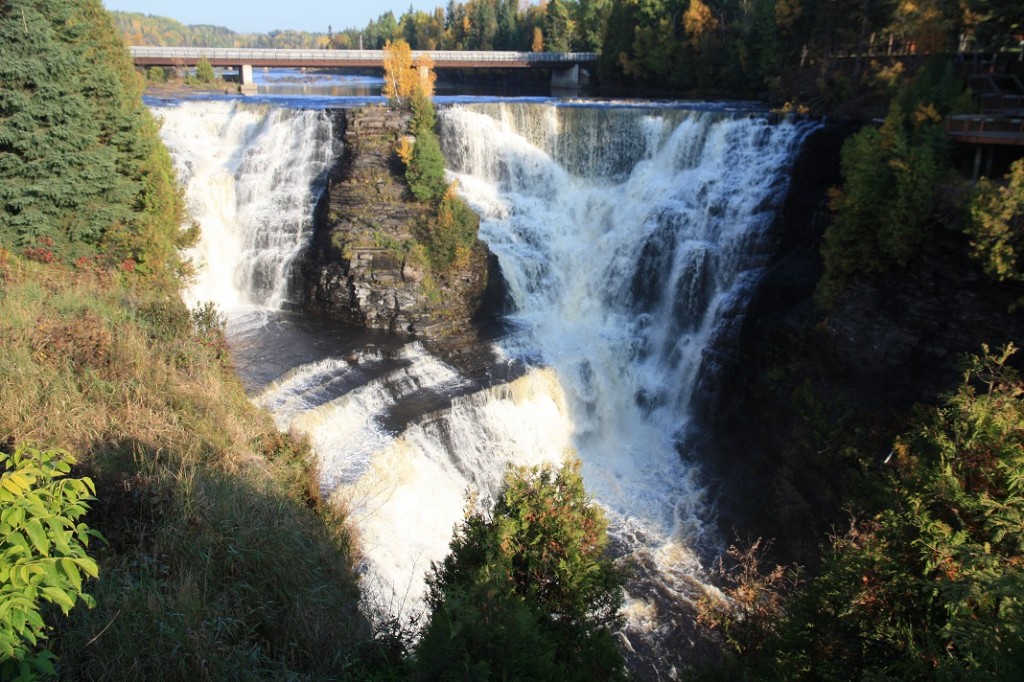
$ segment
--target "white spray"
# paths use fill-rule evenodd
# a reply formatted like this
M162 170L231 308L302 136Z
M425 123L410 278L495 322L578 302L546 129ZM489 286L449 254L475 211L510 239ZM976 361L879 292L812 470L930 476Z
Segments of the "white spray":
M785 193L792 159L812 124L770 122L763 116L625 107L556 107L504 103L452 106L440 115L446 159L466 198L482 216L481 235L499 258L515 304L519 332L501 342L505 354L550 367L564 391L572 430L569 440L582 460L586 490L608 510L617 544L662 577L663 589L681 595L700 570L694 549L712 534L694 453L680 452L701 377L706 374L707 355L738 329L751 285L757 281L770 250L769 230Z
M274 413L279 425L309 432L319 457L324 491L345 503L357 528L365 562L364 590L378 614L412 616L420 606L429 563L443 558L469 493L486 499L496 491L507 465L560 461L570 448L581 457L586 488L609 513L617 546L649 566L667 594L683 594L699 568L693 549L709 531L697 466L679 450L708 353L742 318L744 300L770 250L768 231L784 193L793 156L809 126L710 112L647 108L498 104L452 106L440 115L445 155L463 193L482 216L481 236L499 257L515 303L517 331L499 343L502 356L535 367L513 382L454 399L450 408L422 414L400 434L383 429L387 414L414 411L422 395L447 395L466 384L457 371L413 343L396 359L366 354L359 367L370 379L338 396L330 386L348 384L356 369L339 357L299 366L269 385L255 399ZM335 151L329 142L329 117L322 113L271 110L221 103L195 103L161 111L166 139L188 188L189 207L205 233L196 257L205 265L191 298L216 301L222 306L280 303L288 264L308 234L317 181ZM640 628L659 629L653 605L632 603Z

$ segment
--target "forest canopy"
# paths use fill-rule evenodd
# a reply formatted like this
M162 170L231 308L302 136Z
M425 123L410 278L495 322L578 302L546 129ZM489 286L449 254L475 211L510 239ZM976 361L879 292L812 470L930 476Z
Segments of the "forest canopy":
M1022 30L1023 0L979 0L864 3L858 0L552 0L524 3L514 0L451 0L431 11L410 9L398 16L389 10L364 26L318 32L275 31L268 34L239 34L218 26L185 26L173 20L136 14L115 13L122 30L131 44L344 49L382 49L386 43L404 39L414 50L594 51L600 54L597 74L605 85L655 86L661 89L728 88L755 89L772 86L782 72L812 65L826 69L832 60L852 55L900 55L1016 48Z

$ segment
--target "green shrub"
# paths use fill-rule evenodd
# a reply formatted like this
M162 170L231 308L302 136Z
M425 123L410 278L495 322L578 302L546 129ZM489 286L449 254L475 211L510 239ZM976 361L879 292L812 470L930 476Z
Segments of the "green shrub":
M434 204L434 212L420 227L417 237L426 250L431 267L438 273L466 264L477 237L479 218L458 195L455 183L448 185L445 180L444 160L437 135L434 130L436 112L430 98L418 92L410 99L413 112L412 129L417 139L410 153L406 171L406 179L414 196L420 201Z
M411 124L411 130L416 139L406 169L406 178L414 195L419 201L432 202L437 201L443 195L446 184L444 178L444 159L440 149L440 143L434 128L436 124L436 111L431 99L418 90L410 99L410 107L413 113Z
M437 136L432 129L416 128L416 141L413 147L410 160L406 170L406 178L413 194L419 201L430 202L436 201L443 196L447 185L445 180L444 161Z
M422 131L433 131L436 124L436 110L430 97L420 89L417 89L410 98L410 108L413 114L413 119L412 126L414 133L418 134Z
M457 193L454 182L444 194L437 207L436 212L422 231L431 265L437 271L444 271L467 263L471 249L476 242L479 218Z
M954 75L948 60L931 59L912 80L904 84L892 99L886 119L880 128L869 127L852 136L843 147L841 159L842 188L832 190L831 207L835 213L832 225L827 228L822 248L825 270L819 289L819 299L825 303L833 302L852 278L859 276L877 277L907 264L928 240L940 192L939 184L947 167L947 142L942 125L943 117L964 107L964 86Z
M975 194L969 206L970 216L967 231L972 239L972 255L981 262L987 274L999 281L1024 282L1024 159L1013 163L1004 185L1000 186L984 178L979 181Z
M152 66L146 70L146 80L153 83L166 83L168 80L168 74L166 68L158 66Z
M831 206L835 213L833 223L826 229L822 250L826 271L821 284L821 296L831 301L852 277L858 275L876 276L906 264L928 237L935 190L939 175L939 154L932 137L915 138L914 130L899 104L895 102L881 128L865 128L850 138L843 147L841 157L842 189L833 190Z
M622 677L623 663L610 631L621 621L618 612L622 598L622 576L606 554L606 522L602 512L586 498L577 462L556 470L549 466L510 471L490 517L475 513L466 520L451 543L451 553L442 563L434 565L429 587L430 618L416 653L416 665L420 678L444 680L481 679L531 680L536 679L580 680L615 679Z
M204 56L197 61L195 72L195 78L200 83L211 83L215 81L216 77L211 64Z
M966 360L962 385L939 406L921 411L902 437L896 440L889 457L888 495L875 512L862 514L845 533L835 535L818 574L802 591L782 602L769 602L773 620L756 629L730 677L739 679L1012 680L1024 677L1024 383L1008 362L1015 348L1011 345L998 354L984 347L982 356Z
M883 674L905 679L1019 679L1024 672L1024 405L1024 384L1006 362L1015 349L1011 346L1003 352L969 359L961 386L940 408L923 413L914 428L893 448L898 477L892 481L892 501L881 512L836 541L822 573L794 614L791 633L797 635L784 657L788 669L809 669L825 660L838 678L878 678Z
M83 577L98 577L97 563L85 553L90 539L99 535L79 521L87 512L95 490L89 478L65 478L75 461L68 453L58 450L42 450L21 446L12 453L0 452L0 553L0 677L31 679L34 673L54 674L53 655L40 647L49 630L43 619L42 607L44 603L56 604L66 616L79 600L92 608L96 602L83 591Z

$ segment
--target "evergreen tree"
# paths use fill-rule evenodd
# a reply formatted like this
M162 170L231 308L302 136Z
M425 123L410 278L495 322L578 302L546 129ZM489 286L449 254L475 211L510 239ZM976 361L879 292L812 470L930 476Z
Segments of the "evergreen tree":
M577 34L579 38L579 48L585 51L601 52L610 10L612 5L611 0L579 0L576 5L575 20Z
M495 41L495 48L501 50L514 50L519 48L519 17L517 0L499 0L497 10L497 33Z
M169 157L157 137L155 124L141 100L142 79L135 71L119 33L98 0L12 0L0 7L0 83L0 225L0 244L22 248L43 239L53 241L55 251L71 259L101 253L113 264L130 258L140 272L169 274L176 268L182 210Z
M467 10L469 27L467 38L468 43L466 49L477 50L492 50L495 46L495 41L498 34L498 15L494 0L481 0L470 3Z
M577 463L555 470L549 467L510 472L490 517L475 513L468 518L451 542L451 554L440 564L435 564L429 583L430 618L416 653L416 667L423 679L450 680L479 679L531 680L607 680L623 678L623 665L610 632L619 622L618 611L622 596L621 577L606 555L606 521L598 508L587 501Z
M893 451L898 475L892 482L892 498L887 508L837 541L820 574L794 608L778 648L778 669L788 671L787 676L823 679L1021 679L1024 675L1024 401L1024 383L1007 362L1014 349L1012 345L999 354L988 352L967 362L962 386L940 407L923 414L914 430L898 441Z
M566 52L570 50L572 38L572 28L569 10L563 0L550 0L547 6L544 22L543 30L546 52Z
M415 130L416 140L406 172L406 177L411 190L419 201L433 201L438 199L444 194L446 187L444 171L444 160L440 147L439 141L433 130L422 126L417 126Z

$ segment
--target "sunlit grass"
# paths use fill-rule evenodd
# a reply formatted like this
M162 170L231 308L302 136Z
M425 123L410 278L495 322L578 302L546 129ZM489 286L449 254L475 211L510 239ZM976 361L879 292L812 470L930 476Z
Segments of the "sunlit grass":
M276 431L270 416L250 404L229 362L221 334L197 328L175 291L155 291L126 273L82 271L54 263L36 263L4 252L0 278L0 438L70 449L80 459L80 473L95 478L98 498L86 521L109 541L93 548L101 567L101 579L86 588L98 601L95 610L76 609L57 625L50 642L63 677L95 679L179 679L373 677L371 661L384 660L357 606L359 596L350 539L340 514L321 505L308 444Z

